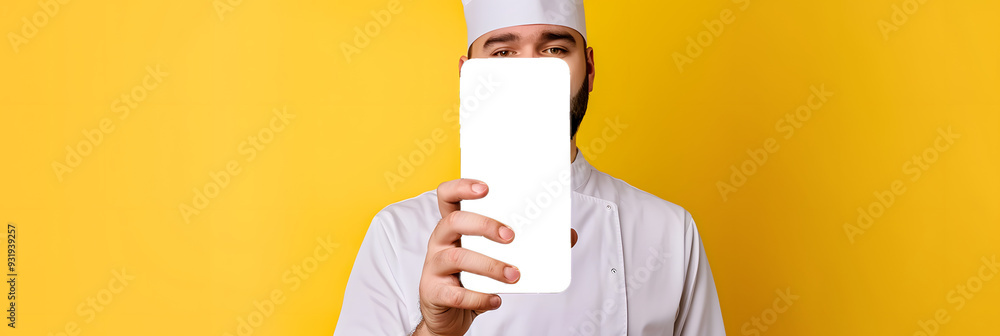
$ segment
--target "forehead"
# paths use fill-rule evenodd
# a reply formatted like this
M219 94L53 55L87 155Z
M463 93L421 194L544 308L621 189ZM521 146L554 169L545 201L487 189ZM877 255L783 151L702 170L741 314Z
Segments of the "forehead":
M512 34L519 37L519 42L530 42L538 39L544 34L550 33L567 34L572 36L578 45L583 45L583 38L581 34L574 29L560 25L542 24L532 24L528 25L522 25L502 28L491 31L477 38L472 45L474 47L483 45L489 38L500 35Z

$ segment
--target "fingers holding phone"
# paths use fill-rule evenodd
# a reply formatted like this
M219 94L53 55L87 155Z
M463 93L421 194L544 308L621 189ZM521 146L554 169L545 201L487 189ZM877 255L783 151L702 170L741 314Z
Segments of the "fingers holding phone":
M439 209L443 216L430 236L419 287L420 308L423 319L416 334L428 332L433 335L464 334L471 325L473 319L483 312L499 308L502 302L498 295L481 293L463 288L459 277L460 271L484 276L505 283L516 283L520 278L520 271L514 266L461 247L461 236L479 236L501 244L508 244L514 240L514 232L510 227L493 219L475 213L460 211L460 201L485 197L489 187L480 181L468 179L460 179L442 183L438 189Z

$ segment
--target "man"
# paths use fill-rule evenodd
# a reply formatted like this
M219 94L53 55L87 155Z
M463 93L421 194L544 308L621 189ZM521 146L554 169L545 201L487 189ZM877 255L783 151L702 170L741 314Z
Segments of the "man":
M570 144L572 175L572 282L566 291L556 294L525 294L491 295L463 289L457 274L464 270L510 284L521 277L516 267L459 247L459 239L464 235L482 236L499 243L510 243L516 235L507 225L474 213L460 211L460 201L488 197L489 187L481 181L466 179L448 181L416 197L387 206L375 216L365 236L348 283L335 335L598 335L725 335L721 312L711 271L695 224L686 210L594 169L577 150L575 134L583 118L595 76L594 49L587 47L582 0L465 0L465 10L469 42L468 56L460 56L460 66L470 57L558 57L570 64L573 89Z

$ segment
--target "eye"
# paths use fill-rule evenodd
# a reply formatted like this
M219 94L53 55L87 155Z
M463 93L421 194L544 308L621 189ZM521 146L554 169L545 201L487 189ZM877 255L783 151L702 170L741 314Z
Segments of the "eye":
M507 57L512 56L514 52L510 50L500 50L493 53L492 56L503 57Z
M567 51L566 49L557 47L551 47L553 48L548 48L542 51L545 53L555 55L560 55L566 53Z

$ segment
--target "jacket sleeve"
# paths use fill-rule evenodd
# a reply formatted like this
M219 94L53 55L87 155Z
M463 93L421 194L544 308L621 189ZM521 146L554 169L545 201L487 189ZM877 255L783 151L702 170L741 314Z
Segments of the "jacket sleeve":
M376 215L368 229L357 256L346 287L341 311L334 334L336 336L377 335L408 335L413 328L409 320L403 294L394 275L400 272L399 260L381 214Z
M685 272L682 295L674 328L674 335L725 335L725 329L715 284L702 241L690 213L685 213Z

